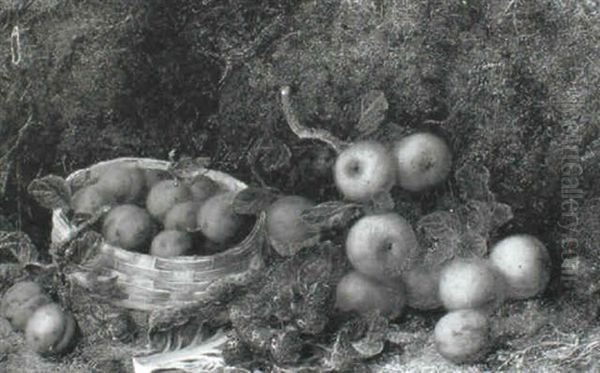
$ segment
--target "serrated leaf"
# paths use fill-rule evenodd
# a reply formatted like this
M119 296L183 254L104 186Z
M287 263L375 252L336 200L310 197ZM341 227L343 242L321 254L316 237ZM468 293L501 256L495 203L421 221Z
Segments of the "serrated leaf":
M62 208L60 209L69 209L70 205L71 192L68 183L61 177L54 175L48 175L39 179L35 179L28 185L28 191L40 205L51 210Z
M359 218L363 213L361 206L357 204L338 201L329 201L317 205L306 210L302 213L301 218L311 227L317 230L322 230L346 227L353 221Z
M461 199L466 200L470 199L488 202L492 202L495 198L489 188L490 172L484 165L478 164L471 164L467 163L455 171L455 177L458 187Z
M178 161L174 162L170 164L167 170L170 174L179 179L188 179L195 175L200 170L205 169L209 167L212 161L210 157L199 157L195 158L187 157L183 157Z
M242 190L236 194L232 206L235 213L242 215L256 215L265 210L278 198L277 190L273 188L257 187L249 187Z
M23 267L29 263L39 261L39 252L27 234L20 231L0 231L0 259L11 259L16 261Z
M379 214L389 212L395 210L395 202L392 197L390 192L381 192L374 195L368 202L365 209L367 213L372 214Z
M99 248L103 242L103 238L100 233L93 231L87 231L70 241L65 252L65 257L71 262L76 264L85 266L98 252Z
M383 92L378 90L374 90L366 93L361 100L361 115L356 128L362 137L367 136L376 131L385 119L389 105L387 100Z
M436 211L421 218L417 224L418 228L424 235L430 246L428 250L423 254L423 261L425 265L439 265L453 258L460 248L462 236L462 225L457 215L453 213L445 211Z

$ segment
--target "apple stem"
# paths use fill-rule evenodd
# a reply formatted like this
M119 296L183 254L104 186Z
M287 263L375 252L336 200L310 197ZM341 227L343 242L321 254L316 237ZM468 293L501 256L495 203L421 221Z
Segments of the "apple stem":
M290 92L291 90L289 86L283 86L280 91L283 111L287 122L292 131L301 139L314 139L319 140L328 144L339 154L347 145L347 143L341 140L326 130L306 127L301 124L291 104L290 97Z

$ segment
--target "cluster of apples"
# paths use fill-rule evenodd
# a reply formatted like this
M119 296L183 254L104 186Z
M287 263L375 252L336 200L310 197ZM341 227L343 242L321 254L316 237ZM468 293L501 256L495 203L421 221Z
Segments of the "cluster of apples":
M139 168L140 167L116 165L102 172L94 184L79 189L73 196L71 203L74 214L92 214L107 205L112 207L102 222L102 233L107 243L130 251L147 252L151 255L161 257L171 257L185 255L209 255L226 248L243 234L248 226L244 217L234 213L232 205L236 193L223 190L217 182L204 175L200 175L189 181L174 179L165 171Z
M413 229L405 219L395 212L362 217L349 230L346 240L346 252L353 269L339 281L336 291L336 307L342 310L364 312L377 310L393 318L399 316L406 305L419 310L431 310L443 307L449 311L436 325L434 335L437 349L442 356L456 363L471 362L483 357L489 344L489 328L487 314L506 299L523 299L539 295L545 289L550 277L550 258L545 246L535 237L528 235L517 235L506 238L494 245L489 258L456 259L437 267L419 264L419 245ZM336 185L345 198L355 201L367 201L397 185L412 192L422 191L443 181L451 169L451 153L444 140L430 133L418 133L406 137L395 143L390 152L384 144L371 141L363 141L351 145L339 154L334 168Z
M15 330L24 331L28 346L41 355L59 354L68 350L75 338L76 330L76 321L70 312L65 310L50 298L37 283L29 281L15 283L5 294L0 305L0 312L11 324Z

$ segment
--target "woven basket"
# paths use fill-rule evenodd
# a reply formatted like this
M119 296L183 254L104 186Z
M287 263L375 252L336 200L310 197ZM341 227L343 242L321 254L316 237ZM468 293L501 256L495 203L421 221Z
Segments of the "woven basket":
M254 248L262 246L255 241L262 240L261 227L264 223L264 217L260 216L257 220L251 232L241 243L223 252L209 256L184 256L172 258L161 258L129 251L104 243L100 247L99 254L109 273L116 275L117 281L116 286L126 295L126 299L115 299L111 303L125 308L148 311L164 308L184 306L201 299L208 285L213 281L228 275L244 272L255 253ZM89 168L76 171L66 179L72 185L82 185L91 176L100 174L107 166L119 164L136 166L145 169L167 170L169 162L151 159L135 158L121 158L99 163ZM235 192L246 188L246 184L223 172L205 169L198 169L183 177L193 177L202 173L217 182L223 189ZM75 228L67 218L64 211L58 209L53 212L52 242L56 243L66 240L73 232ZM74 275L73 279L77 282L79 277Z

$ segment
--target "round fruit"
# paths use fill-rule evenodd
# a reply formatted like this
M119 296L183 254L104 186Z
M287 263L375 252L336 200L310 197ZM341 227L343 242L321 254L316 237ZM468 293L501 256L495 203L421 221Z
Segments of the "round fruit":
M439 320L435 327L434 334L435 343L437 350L442 356L451 361L458 364L463 363L471 363L479 361L484 357L488 350L490 338L490 331L489 322L485 315L478 311L474 310L457 310L447 314Z
M74 338L76 329L75 321L71 313L63 310L57 303L49 303L37 309L28 321L25 332L27 344L35 351L41 354L58 354L65 351L71 344Z
M417 133L405 137L395 143L393 153L396 162L398 183L402 188L411 191L421 191L442 182L448 175L450 171L452 162L452 155L448 146L444 140L437 136L430 133Z
M334 167L334 175L336 186L345 197L350 200L361 201L368 200L381 192L388 192L395 183L395 167L393 159L390 152L383 144L372 141L361 141L351 145L340 153L337 158Z
M192 239L189 233L176 230L164 230L155 236L151 244L150 255L166 258L178 256L187 255L192 251Z
M184 202L192 200L192 194L188 186L176 180L163 180L154 185L147 196L146 207L150 214L158 220L163 221L165 214L175 205Z
M235 197L235 193L223 193L209 198L201 207L198 213L197 218L198 227L207 238L215 243L224 244L231 242L237 235L244 221L243 217L237 214L233 211L232 204Z
M499 273L490 265L485 261L481 259L455 259L446 265L441 271L439 287L440 298L445 308L451 310L475 308L493 306L499 305L504 299L504 283Z
M217 193L219 189L219 185L214 181L210 178L204 175L198 175L190 185L190 188L194 201L203 202Z
M112 205L115 201L112 197L108 196L106 192L103 192L101 188L96 185L89 185L91 186L83 187L74 193L71 199L71 208L75 214L84 214L91 215L97 212L102 207L106 205Z
M193 231L197 226L197 214L201 204L191 201L175 204L164 217L164 228L168 230Z
M386 280L400 275L411 267L418 254L418 244L416 236L409 223L402 217L394 213L366 216L357 221L350 229L346 241L346 253L351 263L355 269L371 277Z
M277 242L288 243L299 243L304 241L311 237L312 233L307 224L302 220L301 215L303 211L316 205L306 198L299 196L286 196L280 198L270 205L266 212L266 227L269 238ZM281 256L289 256L295 253L290 251L281 251L285 248L291 247L294 245L273 245Z
M549 254L543 243L535 237L528 235L515 235L506 238L497 243L492 249L489 260L492 264L503 276L508 286L507 295L513 299L524 299L536 296L542 293L546 287L550 279L551 269L551 262Z
M104 237L109 244L120 247L127 250L138 250L143 248L149 241L152 236L154 228L154 224L151 217L146 210L134 205L128 204L113 207L104 220L102 232Z
M142 197L145 190L146 182L144 173L137 167L117 165L105 171L100 177L96 185L102 192L105 196L114 198L117 203L131 203L136 201Z
M28 320L35 311L41 306L51 302L50 298L37 283L30 281L23 281L15 284L7 290L0 305L0 313L10 322L14 329L19 330L24 330Z
M351 271L342 278L338 284L336 290L336 308L345 311L349 311L354 310L363 313L375 310L379 310L383 314L395 318L401 314L406 303L406 297L401 282L391 283L378 281L356 271Z
M430 310L438 308L442 306L439 293L439 283L440 275L439 268L420 266L410 270L402 275L402 278L406 288L408 304L412 308L420 310Z

